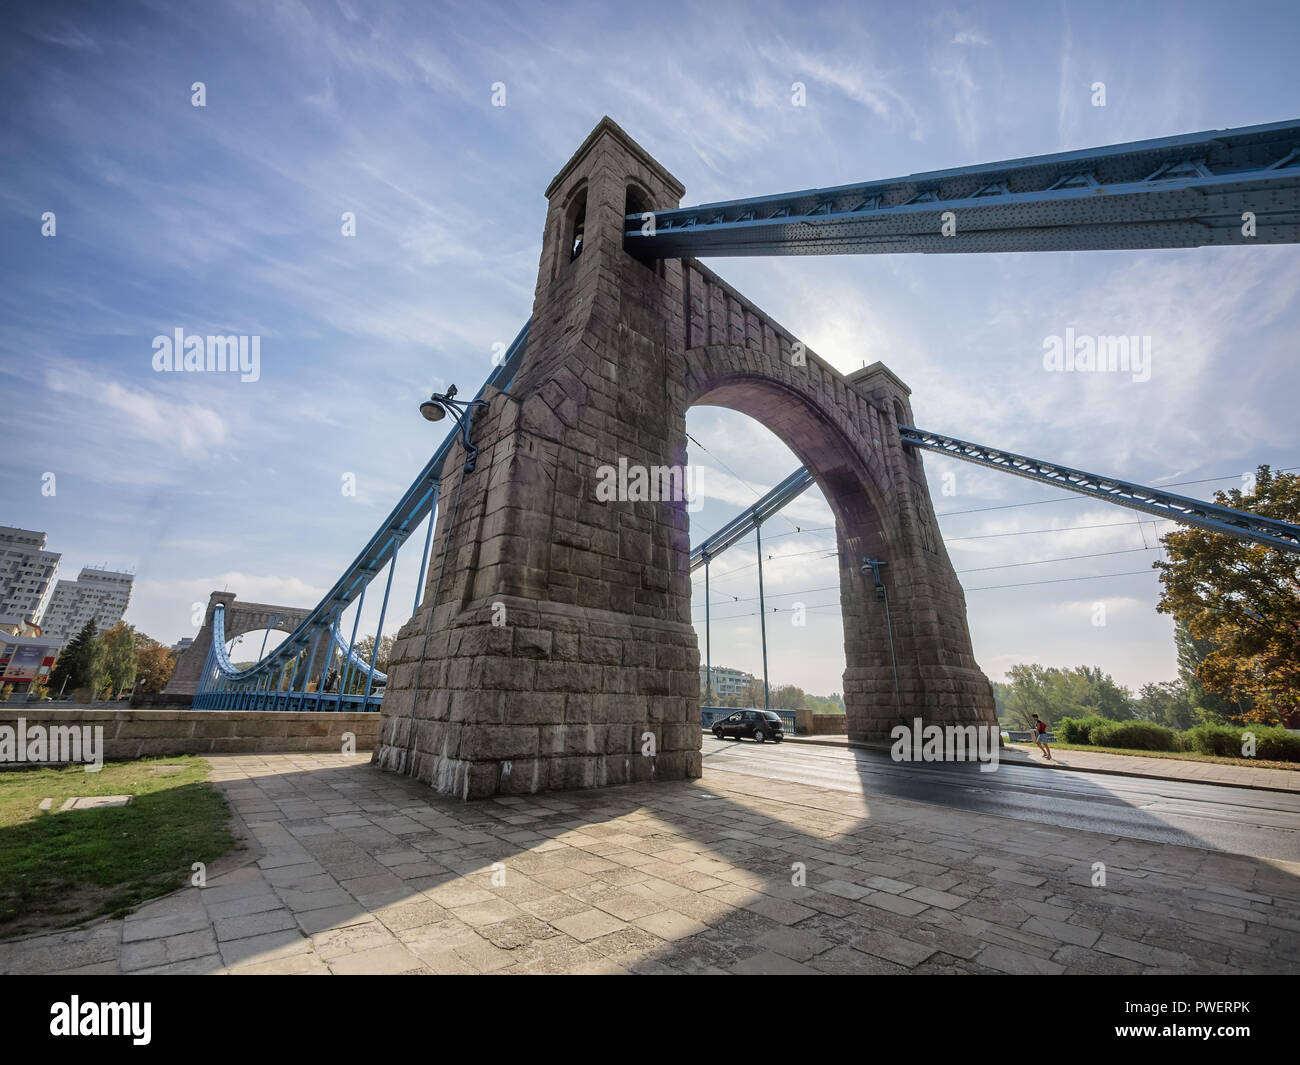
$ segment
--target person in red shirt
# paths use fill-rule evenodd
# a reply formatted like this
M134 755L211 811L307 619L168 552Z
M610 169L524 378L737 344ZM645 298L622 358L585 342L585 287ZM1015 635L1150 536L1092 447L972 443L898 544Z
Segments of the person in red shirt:
M1035 727L1035 740L1038 746L1043 753L1046 760L1052 760L1050 750L1045 740L1045 736L1047 729L1046 723L1039 719L1037 714L1032 715Z

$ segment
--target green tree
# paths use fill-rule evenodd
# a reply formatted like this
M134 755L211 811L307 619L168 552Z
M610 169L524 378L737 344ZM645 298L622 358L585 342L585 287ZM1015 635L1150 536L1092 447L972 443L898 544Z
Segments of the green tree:
M1081 666L1063 669L1027 663L1012 666L1007 672L1008 682L995 687L995 701L1001 698L1002 716L1012 728L1031 728L1033 713L1050 725L1065 716L1077 717L1095 715L1117 720L1133 718L1132 695L1098 667Z
M1078 681L1055 667L1045 667L1036 663L1016 664L1007 670L1008 681L1005 702L1007 722L1014 728L1031 728L1033 713L1050 724L1061 716L1078 713L1081 693Z
M1136 718L1182 731L1201 723L1191 702L1186 684L1180 679L1174 681L1144 684L1140 690L1138 699L1134 707Z
M167 647L141 633L135 632L135 647L137 672L140 679L139 690L148 693L157 693L163 691L174 669L177 658Z
M784 685L770 689L770 708L775 709L797 710L805 707L808 697L803 690L794 685Z
M376 672L387 673L389 664L391 660L396 641L396 636L383 636L379 643L379 650L375 662ZM356 652L361 659L369 663L374 645L374 635L367 635L357 641ZM364 690L366 671L361 672L361 689Z
M82 629L59 654L50 676L50 688L55 695L90 686L94 678L96 651L96 627L93 619L86 622Z
M1241 720L1253 706L1253 701L1247 694L1231 698L1216 692L1207 691L1197 675L1198 666L1216 649L1210 641L1194 639L1184 622L1175 620L1175 641L1179 666L1179 677L1186 688L1191 706L1199 724L1223 724L1233 720Z
M1177 529L1161 538L1169 560L1154 562L1164 589L1157 609L1185 624L1192 639L1206 642L1212 648L1197 664L1194 673L1205 689L1232 700L1249 698L1252 704L1237 715L1244 722L1300 724L1300 556L1211 531L1190 527ZM1252 491L1216 492L1216 503L1292 523L1300 523L1300 476L1274 473L1268 465L1258 466Z
M829 696L822 697L805 694L805 707L811 710L816 714L835 714L842 715L846 712L840 693L833 693Z
M100 649L101 687L107 690L110 696L130 690L134 683L136 675L136 643L134 629L125 622L120 621L101 635L98 642Z
M1087 691L1082 703L1092 714L1113 720L1127 720L1135 717L1131 693L1127 688L1117 684L1109 674L1104 674L1099 667L1079 666L1073 672L1087 683Z
M995 712L999 721L1005 720L1008 716L1007 698L1010 692L1010 686L1002 682L993 681L992 685L995 702Z

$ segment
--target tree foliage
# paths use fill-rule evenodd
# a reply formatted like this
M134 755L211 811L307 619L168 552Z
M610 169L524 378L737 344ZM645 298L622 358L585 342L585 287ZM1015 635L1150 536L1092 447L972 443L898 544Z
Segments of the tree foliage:
M842 696L838 691L826 697L811 695L796 685L769 685L768 704L771 709L782 710L809 709L818 714L833 714L846 712ZM741 693L722 697L715 696L712 705L729 708L764 707L764 695L762 678L749 677ZM700 693L703 706L704 693Z
M1178 731L1184 731L1202 722L1190 700L1188 688L1181 679L1159 683L1147 683L1140 689L1138 698L1134 705L1135 716L1142 721L1165 726Z
M1184 625L1193 644L1194 676L1204 692L1217 694L1238 708L1224 711L1229 718L1256 723L1300 723L1300 556L1205 530L1187 526L1161 537L1169 560L1156 562L1164 592L1157 608ZM1300 476L1273 473L1269 466L1259 466L1252 491L1216 492L1216 503L1293 523L1300 523Z
M1254 704L1249 695L1241 695L1231 698L1206 689L1196 674L1200 664L1216 648L1208 641L1194 639L1183 622L1175 620L1175 642L1177 650L1179 678L1187 690L1190 704L1199 724L1222 724L1230 721L1242 721Z
M104 691L110 696L128 691L133 687L136 676L136 635L132 627L123 621L119 621L99 637L100 652L97 673L98 682L94 686L97 691Z
M138 690L148 693L158 693L163 691L170 678L176 664L177 658L167 647L141 633L136 633L136 660L137 672L141 681Z
M375 662L376 671L387 674L396 641L396 636L390 635L382 637L379 643L379 650ZM357 641L356 652L359 657L369 663L374 645L374 635L367 635Z
M841 693L833 692L830 696L822 697L810 695L805 695L805 707L815 714L846 714L846 708Z
M1113 720L1129 720L1135 716L1133 698L1128 689L1118 684L1098 667L1082 666L1062 669L1030 663L1014 665L1007 670L1008 683L995 685L995 701L1000 704L1008 724L1018 728L1032 728L1032 715L1036 714L1049 725L1065 716L1077 717L1098 716Z
M90 686L94 677L97 650L96 627L93 619L86 622L81 631L61 651L50 674L49 687L55 695Z
M93 620L87 622L81 631L61 652L49 677L48 688L53 695L81 688L90 688L93 696L122 694L133 690L137 677L141 680L140 691L161 692L169 680L177 658L166 647L122 621L97 635Z

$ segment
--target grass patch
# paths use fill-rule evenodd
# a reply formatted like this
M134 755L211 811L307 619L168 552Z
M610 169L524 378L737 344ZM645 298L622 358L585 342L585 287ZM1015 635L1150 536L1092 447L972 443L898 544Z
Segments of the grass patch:
M1209 755L1193 751L1166 752L1143 749L1104 747L1084 744L1058 742L1047 744L1052 751L1061 750L1068 751L1072 750L1105 754L1134 756L1146 758L1159 758L1248 767L1300 771L1300 763L1268 760L1263 759ZM1026 743L1012 743L1011 746L1036 754L1039 750L1032 742Z
M189 883L192 862L212 863L235 846L226 799L207 781L210 766L200 758L178 757L105 764L99 773L87 773L80 766L0 772L0 939L74 925L98 916L126 914L142 903ZM55 812L68 797L132 794L129 806L44 814L38 807L43 799L50 798Z

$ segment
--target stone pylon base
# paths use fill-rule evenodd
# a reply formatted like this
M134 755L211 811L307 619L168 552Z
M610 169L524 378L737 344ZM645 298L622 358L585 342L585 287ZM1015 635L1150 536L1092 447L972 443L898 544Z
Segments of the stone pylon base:
M878 744L892 743L891 731L900 724L912 729L917 718L925 725L973 725L997 728L996 714L992 709L992 691L986 676L977 668L932 665L925 667L923 678L917 678L915 671L900 672L899 690L896 696L891 670L883 669L846 670L844 677L847 733L851 741Z
M417 615L400 631L374 763L418 778L440 792L465 799L699 776L698 653L694 631L686 625L642 619L572 605L502 597L475 605L423 644L427 612ZM492 616L509 618L509 624L493 625Z

